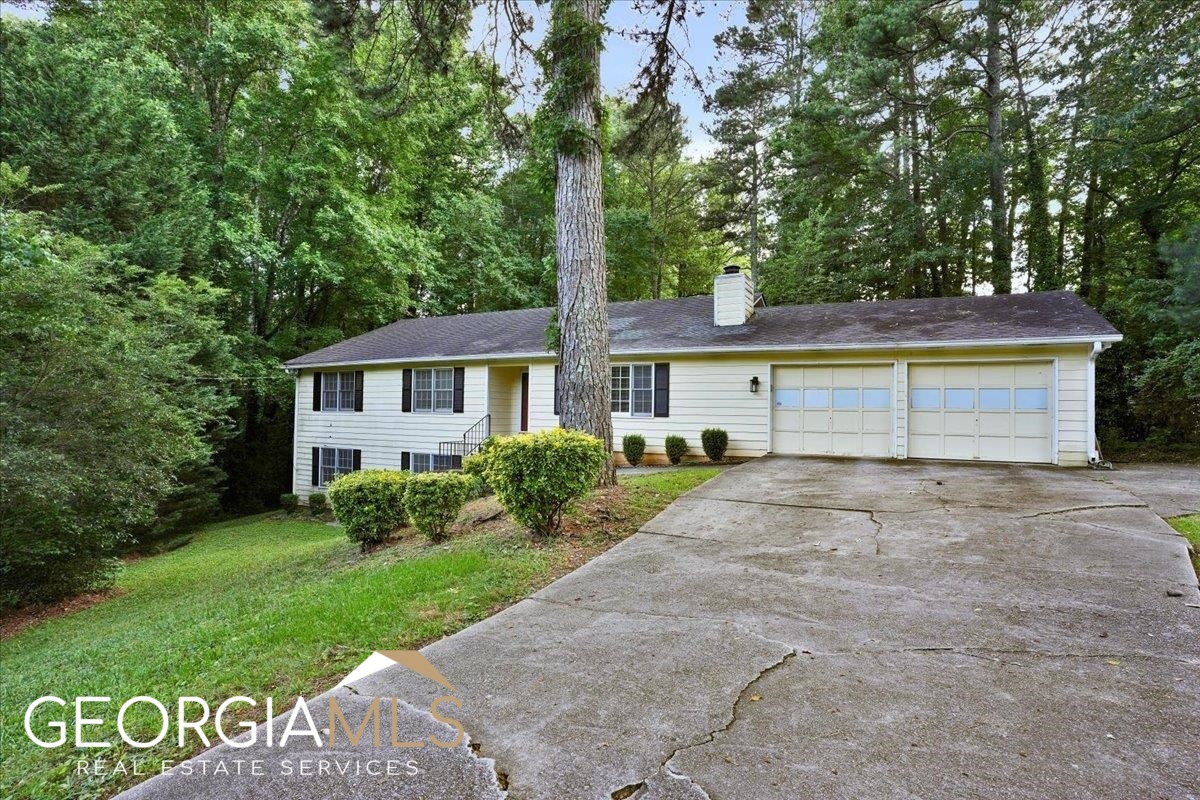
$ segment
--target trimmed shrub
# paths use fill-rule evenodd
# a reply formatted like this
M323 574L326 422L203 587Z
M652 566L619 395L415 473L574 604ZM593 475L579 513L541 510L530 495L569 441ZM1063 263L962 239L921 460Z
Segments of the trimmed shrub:
M710 428L702 430L701 439L703 450L712 462L720 462L724 458L728 445L728 435L725 430L718 428Z
M289 513L293 513L298 509L299 499L297 495L293 493L285 493L280 495L280 505L283 510Z
M475 479L470 476L453 472L432 473L426 472L411 477L407 482L404 494L404 507L413 525L433 542L439 542L445 538L446 529L456 518L470 496Z
M631 434L623 437L622 444L622 453L626 461L632 466L637 466L642 460L644 456L646 443L644 437L639 434Z
M665 440L665 452L671 464L676 465L680 464L682 459L687 452L688 448L686 440L682 437L674 435L668 435Z
M569 503L585 494L593 487L608 456L603 441L579 431L558 428L545 431L497 439L486 454L484 471L487 480L508 515L531 531L536 536L548 536L560 530L562 515Z
M482 443L477 452L464 458L461 467L462 473L472 478L474 483L473 490L473 497L482 497L491 493L485 474L487 454L491 447L496 437L490 437Z
M365 550L369 545L385 540L394 531L407 523L404 501L406 485L410 478L409 472L383 469L369 469L349 473L334 480L329 489L329 493L335 515L345 528L347 535Z
M309 494L308 501L309 512L316 517L325 513L327 505L327 497L325 493L317 492Z

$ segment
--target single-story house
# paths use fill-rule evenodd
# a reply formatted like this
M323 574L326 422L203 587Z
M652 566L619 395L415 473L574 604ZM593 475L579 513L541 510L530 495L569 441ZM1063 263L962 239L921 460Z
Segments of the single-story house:
M757 456L769 453L1022 462L1081 466L1098 459L1094 427L1095 404L1094 359L1122 335L1071 291L1020 294L765 307L745 273L732 266L714 279L714 295L610 304L611 404L616 446L624 434L644 434L649 458L662 457L666 435L681 435L699 456L701 429L717 426L728 431L730 456ZM485 436L551 428L558 424L555 384L556 356L544 344L552 309L542 308L403 320L291 360L285 365L295 378L294 488L303 497L342 473L364 466L420 470L452 467Z

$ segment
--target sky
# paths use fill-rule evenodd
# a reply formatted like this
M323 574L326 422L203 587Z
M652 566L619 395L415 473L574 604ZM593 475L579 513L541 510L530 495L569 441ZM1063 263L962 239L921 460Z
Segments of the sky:
M610 29L601 58L601 78L605 93L612 95L627 95L647 54L645 45L631 40L623 31L657 25L658 19L638 11L632 0L612 0L604 20ZM730 25L744 23L745 15L742 0L692 0L685 29L672 36L672 40L692 69L703 81L717 65L717 53L713 40L715 35ZM703 95L684 78L685 66L681 65L670 95L680 106L685 118L686 133L691 141L685 151L687 155L698 158L710 154L714 148L713 142L703 129L709 118L703 109ZM528 43L536 48L545 32L548 9L530 0L521 0L521 8L534 17L535 26ZM478 46L485 42L492 23L485 7L477 11L472 28L472 44ZM513 106L513 110L533 112L537 105L540 95L530 86ZM496 58L508 62L503 41ZM536 68L527 67L527 79L536 76Z

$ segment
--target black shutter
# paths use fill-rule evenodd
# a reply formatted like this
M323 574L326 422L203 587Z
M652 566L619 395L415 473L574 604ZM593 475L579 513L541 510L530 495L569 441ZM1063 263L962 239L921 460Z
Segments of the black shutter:
M318 371L313 374L313 411L321 411L322 376L322 373Z
M401 470L410 470L410 453L407 451L402 451L401 453L400 466Z
M464 408L465 367L455 367L453 374L453 413L463 413Z
M670 364L665 363L654 363L654 387L653 416L658 417L669 417L669 380Z
M463 457L460 455L450 455L451 463L451 469L461 469L462 465Z
M554 368L554 383L553 406L553 412L556 416L560 414L560 393L559 389L560 369L560 365L556 364Z
M355 379L354 412L363 412L364 372L360 370L354 373Z
M352 467L354 471L361 470L361 449L353 449L353 465Z
M312 460L311 483L312 486L320 486L320 447L312 447Z
M402 381L402 412L412 412L412 405L413 373L412 369L404 369Z

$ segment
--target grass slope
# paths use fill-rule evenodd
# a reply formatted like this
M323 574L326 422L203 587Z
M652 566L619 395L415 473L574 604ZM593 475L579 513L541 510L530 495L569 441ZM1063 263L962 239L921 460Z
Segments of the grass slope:
M108 724L90 730L92 740L118 741L114 721L121 702L138 694L156 697L172 711L178 695L195 695L215 705L231 695L274 696L277 709L287 708L298 694L310 697L329 687L376 649L411 649L466 627L521 598L632 533L676 497L716 474L713 469L689 469L623 478L619 488L592 496L567 520L567 535L553 543L536 547L504 517L480 525L462 524L450 543L433 547L410 533L397 545L363 556L338 528L314 521L262 515L209 526L183 549L129 563L118 581L119 595L76 613L41 623L1 644L0 749L3 753L0 796L27 798L94 798L108 796L144 778L122 775L83 779L72 775L76 757L141 759L151 775L160 759L184 756L171 742L145 751L120 747L83 752L68 744L52 751L38 748L25 737L22 718L30 701L49 693L71 702L77 696L109 696L114 702L101 712ZM34 730L49 740L55 735L44 723L70 717L74 710L49 707L36 717ZM129 729L143 741L153 738L159 724L144 717ZM495 500L485 499L469 506L467 516L488 517Z
M1200 576L1200 514L1178 517L1168 520L1169 524L1185 536L1191 542L1194 552L1192 558L1193 567Z

